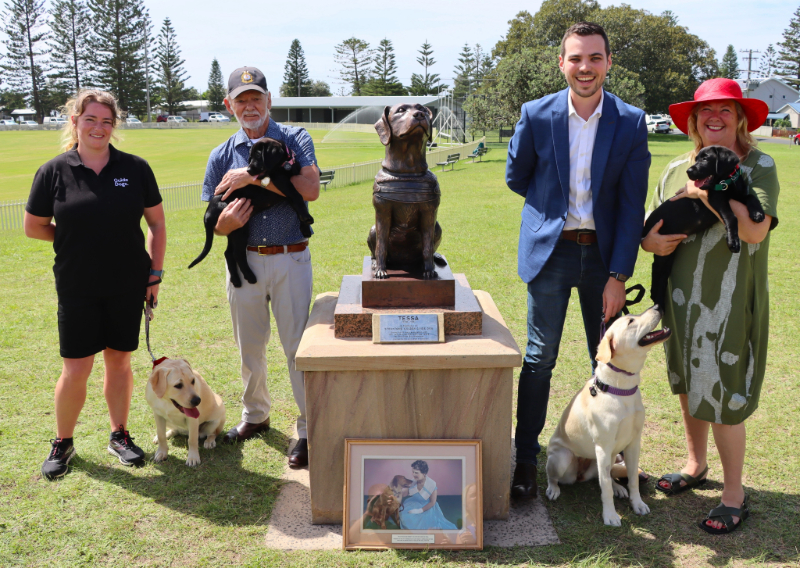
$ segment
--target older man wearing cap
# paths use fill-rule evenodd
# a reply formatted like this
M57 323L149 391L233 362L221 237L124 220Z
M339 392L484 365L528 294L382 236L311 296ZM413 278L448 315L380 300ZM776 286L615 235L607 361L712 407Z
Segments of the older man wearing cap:
M289 455L289 466L300 467L308 465L308 454L303 373L295 369L295 355L308 317L312 288L312 271L308 240L302 235L297 215L287 203L275 206L251 218L252 207L248 199L236 199L221 213L215 233L223 236L247 224L249 229L247 261L259 280L254 284L244 282L238 289L230 283L230 274L226 272L227 294L230 306L235 340L241 355L241 371L244 388L242 420L225 435L225 442L242 441L269 429L271 400L267 387L266 345L270 336L270 303L276 320L279 336L287 361L294 398L300 412L296 424L299 441ZM224 194L224 199L232 192L249 184L262 185L264 190L282 194L270 181L266 186L246 172L251 144L265 136L284 142L295 154L301 168L300 175L291 178L292 183L306 201L315 201L319 195L319 175L311 136L303 129L282 125L270 120L271 98L263 72L253 67L241 67L229 76L225 105L243 127L210 154L201 198L207 202L215 194Z

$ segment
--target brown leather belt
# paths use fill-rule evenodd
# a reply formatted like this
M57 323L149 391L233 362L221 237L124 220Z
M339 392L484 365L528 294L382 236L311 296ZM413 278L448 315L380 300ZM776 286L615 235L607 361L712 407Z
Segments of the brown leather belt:
M561 235L561 239L572 241L582 245L593 244L597 242L597 236L595 231L583 230L568 230L566 231L562 231Z
M308 248L308 242L298 243L299 244L276 246L248 246L246 247L248 251L256 252L260 255L267 255L282 254L296 252L300 252Z

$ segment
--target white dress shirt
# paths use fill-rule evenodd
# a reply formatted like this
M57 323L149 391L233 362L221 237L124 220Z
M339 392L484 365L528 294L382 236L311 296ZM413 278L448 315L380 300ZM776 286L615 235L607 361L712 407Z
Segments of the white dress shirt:
M595 230L593 215L591 184L591 169L593 152L597 130L602 111L604 96L601 88L601 97L598 105L587 121L578 115L573 104L571 89L568 95L569 161L569 197L568 212L564 230L584 229Z

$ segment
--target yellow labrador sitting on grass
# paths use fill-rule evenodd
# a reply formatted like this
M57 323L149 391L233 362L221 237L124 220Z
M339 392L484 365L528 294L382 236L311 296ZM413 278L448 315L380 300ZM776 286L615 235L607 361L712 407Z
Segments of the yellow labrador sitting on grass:
M177 434L188 435L188 458L185 465L194 466L201 464L198 448L199 439L201 435L206 437L204 448L209 449L216 447L215 437L222 432L225 421L225 409L222 399L214 393L201 376L191 368L188 362L182 359L167 359L155 366L146 386L146 399L153 410L157 429L157 434L153 441L159 446L153 459L154 463L164 461L168 454L167 439Z
M570 484L598 477L603 507L603 520L606 525L621 526L621 520L614 507L613 496L627 497L629 492L633 510L641 516L650 512L648 506L642 501L639 490L638 464L645 412L639 388L640 376L647 355L652 347L667 340L672 332L667 328L654 331L662 318L656 306L637 316L622 316L610 327L598 345L596 373L573 398L565 410L547 448L547 468L548 484L546 495L553 501L560 495L559 483ZM628 480L628 490L614 481L611 477L624 477L623 471L612 471L615 457L623 450Z

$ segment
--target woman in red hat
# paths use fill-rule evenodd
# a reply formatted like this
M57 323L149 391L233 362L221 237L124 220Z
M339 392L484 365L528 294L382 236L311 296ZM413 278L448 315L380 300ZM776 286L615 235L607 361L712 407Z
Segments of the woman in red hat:
M673 336L665 345L669 382L674 394L679 395L688 449L688 459L681 472L662 476L656 488L671 496L705 483L708 472L707 449L710 425L723 469L724 485L720 506L712 510L699 526L713 535L733 532L750 513L742 482L746 440L745 419L756 409L765 371L769 322L768 271L769 231L779 224L776 209L779 187L774 159L759 150L750 133L763 124L769 109L763 101L743 98L739 85L734 80L719 78L703 82L695 93L694 100L669 106L670 114L676 126L696 144L694 150L672 160L661 175L651 205L651 211L667 199L699 198L708 208L707 192L689 181L686 171L701 148L718 144L738 153L741 169L747 176L767 216L763 223L751 222L745 205L731 200L743 245L740 253L731 253L726 244L724 224L720 222L703 233L691 236L658 234L662 221L642 240L642 249L663 256L677 250L665 308L664 325L673 330Z

